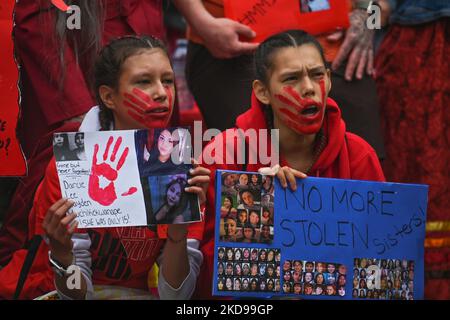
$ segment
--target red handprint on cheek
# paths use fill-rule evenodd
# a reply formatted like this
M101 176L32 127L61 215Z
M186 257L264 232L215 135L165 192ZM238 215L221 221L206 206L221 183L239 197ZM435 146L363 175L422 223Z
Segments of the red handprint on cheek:
M117 198L115 186L115 181L118 177L118 173L124 164L130 148L126 147L118 161L115 170L110 164L106 163L109 151L114 139L111 135L108 140L103 157L103 163L97 163L97 157L99 149L99 145L97 143L94 147L94 152L91 173L89 179L89 187L88 192L90 197L95 201L102 205L107 206L111 205ZM116 156L122 142L122 138L118 137L111 154L110 160L112 163L116 161ZM105 177L103 178L111 182L104 188L100 187L100 177ZM123 196L131 195L136 192L138 188L132 187L127 191L121 195Z

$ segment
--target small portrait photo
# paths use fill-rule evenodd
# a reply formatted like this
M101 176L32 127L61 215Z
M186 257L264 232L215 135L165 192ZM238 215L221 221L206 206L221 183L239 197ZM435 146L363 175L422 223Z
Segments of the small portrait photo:
M315 276L315 283L318 285L324 285L325 283L325 278L323 273L316 273Z
M281 283L279 279L275 279L275 286L274 291L276 292L280 292L281 290L281 288L280 283Z
M73 135L74 139L74 147L71 151L73 154L73 160L76 160L83 161L87 160L85 152L84 136L84 132L78 132Z
M69 139L69 133L54 133L53 136L53 151L56 161L69 161L76 160L70 146Z
M243 263L242 266L242 276L245 276L246 277L250 275L250 264L248 263Z
M219 262L217 265L217 272L218 276L224 276L225 272L225 267L223 262Z
M345 295L345 286L339 286L337 292L340 297L344 297Z
M256 210L260 213L261 209L260 204L260 198L261 198L260 194L256 194L249 190L241 190L238 195L238 205L237 209L241 209Z
M221 219L220 224L220 240L224 242L236 242L237 240L237 232L238 232L237 228L237 224L235 219L227 218L223 219Z
M340 286L345 286L346 284L346 276L342 274L338 274L337 285Z
M135 143L138 166L141 176L160 175L171 175L181 173L186 173L192 166L190 161L191 155L191 145L189 131L185 128L158 128L160 129L137 130L135 133Z
M250 248L243 248L242 251L242 260L245 261L249 261L250 259Z
M262 278L258 279L260 280L259 283L259 291L263 292L267 291L266 279Z
M307 261L305 264L305 270L303 271L308 272L313 272L314 270L314 262L310 261Z
M334 284L327 284L326 287L326 294L327 296L331 296L336 295L336 288Z
M275 278L275 266L272 264L268 264L266 268L266 272L265 277L268 278Z
M237 196L227 195L222 195L222 200L221 213L220 217L223 218L230 218L235 219L238 215L238 210L236 209L237 203ZM239 219L238 222L239 224Z
M221 189L222 195L229 195L235 197L237 200L237 195L238 193L236 189L235 190L235 186L237 183L238 175L233 173L223 172L221 175L221 181L222 185Z
M273 226L274 224L274 208L264 207L262 209L261 220L261 224L264 225Z
M264 207L272 209L274 208L274 196L270 194L266 194L262 196L261 201L261 205Z
M242 267L241 263L235 263L234 266L233 275L236 276L241 277L242 275Z
M330 8L330 4L329 0L300 0L300 9L301 13L308 13L322 11L331 9Z
M253 277L258 277L259 275L259 268L258 263L254 262L255 263L251 263L250 268L250 276Z
M305 283L314 283L314 277L312 272L304 272L303 281Z
M228 291L233 291L233 278L231 277L226 277L225 280L225 290Z
M247 209L241 209L237 210L237 220L238 226L242 227L249 223L249 213Z
M239 193L242 191L251 189L249 187L249 174L244 173L242 174L238 174L238 177L237 184L235 184L235 188Z
M266 284L266 290L270 292L276 291L275 290L275 283L274 279L267 279Z
M293 292L294 294L298 294L298 295L302 294L302 284L300 283L294 283L293 286ZM305 285L305 294L307 294L306 291L307 286L308 286L310 285ZM312 289L312 285L311 288ZM310 291L312 292L312 290Z
M229 247L228 246L225 250L225 259L227 262L234 261L234 252L233 248Z
M240 248L235 248L234 256L234 260L237 261L241 261L242 259L242 249Z
M250 291L259 291L259 282L258 278L251 278L250 283Z
M262 184L262 176L259 174L251 174L250 176L250 180L248 183L248 189L252 191L253 193L257 194L261 194Z
M284 271L283 274L283 278L284 282L288 282L292 281L291 271Z
M292 286L293 286L290 282L284 281L283 284L282 289L283 287L283 293L284 293L288 294L292 292Z
M270 263L274 263L275 261L275 250L271 249L270 248L267 252L267 262Z
M347 271L347 269L346 265L342 264L341 263L338 267L338 273L342 275L346 275Z
M326 272L326 264L323 262L316 262L315 267L315 272L320 273Z
M218 260L220 261L224 261L225 259L225 248L223 247L218 247Z
M336 271L336 265L333 263L328 263L327 266L327 273L335 273Z
M259 276L261 277L265 277L267 266L265 263L259 263Z
M323 295L325 294L325 290L323 285L317 284L316 283L314 290L313 295Z
M217 290L219 291L223 291L225 288L225 278L223 277L219 277L218 279L217 286Z
M250 282L249 278L242 278L241 281L241 291L243 291L244 292L249 291L250 287Z
M270 195L274 196L274 177L270 176L262 176L262 195L270 194Z
M325 282L328 286L328 284L334 284L332 285L336 284L337 278L336 273L330 273L326 272L325 274L324 272Z
M314 287L312 283L308 283L304 284L304 294L307 295L312 295L313 293ZM294 285L294 291L295 289L295 283Z
M266 249L260 249L259 254L259 261L262 262L266 262L267 260L267 253Z
M253 261L257 262L258 260L259 255L258 254L258 249L254 248L252 250L251 248L251 253L250 260Z
M260 228L260 216L261 214L260 209L256 209L252 210L249 210L249 224L254 228Z
M253 227L248 223L242 227L242 230L241 235L238 240L239 242L248 243L254 243L258 242L259 234L258 230L254 227Z
M283 264L283 272L289 272L291 269L291 260L285 260Z
M280 249L275 249L275 261L278 263L280 263L281 259L281 253Z
M241 291L241 279L239 278L234 278L233 291Z
M261 229L259 240L260 243L271 244L273 240L273 227L268 225L263 225L262 224Z
M292 272L291 270L292 280L294 283L298 283L302 282L302 272L297 271L293 270Z
M303 272L303 262L299 260L293 260L292 263L292 268L293 270L298 272L301 273Z
M234 267L233 262L227 262L225 268L225 275L228 276L232 276L234 273Z
M192 222L201 220L200 215L199 203L196 195L184 191L187 184L187 178L186 174L178 174L176 175L142 177L144 184L144 196L147 213L147 218L150 224L176 224Z

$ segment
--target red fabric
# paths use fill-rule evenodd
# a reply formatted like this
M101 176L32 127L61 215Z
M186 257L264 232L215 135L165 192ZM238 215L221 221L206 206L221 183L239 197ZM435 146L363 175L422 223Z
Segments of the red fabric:
M450 27L450 18L445 18L428 24L412 27L394 25L381 45L376 61L377 76L376 80L382 115L382 127L384 132L387 157L383 165L387 177L390 181L410 183L421 183L430 185L427 217L428 221L450 220L450 147L449 143L450 139L450 81L450 46L448 34ZM448 273L450 264L449 248L429 249L425 250L425 272L439 269ZM426 286L425 298L430 299L450 299L450 280L447 275L440 280L435 278L426 278ZM443 234L427 233L427 237L450 237L450 232Z
M32 157L28 162L29 174L27 177L21 179L14 194L4 218L3 225L0 231L0 265L3 266L7 264L12 257L14 251L21 249L27 240L28 224L29 213L32 207L34 195L37 187L43 178L47 166L49 161L53 155L52 141L54 132L72 132L78 130L80 123L74 122L69 122L54 131L50 132L40 140Z
M328 143L311 170L311 176L348 179L381 181L385 180L377 155L371 146L361 138L345 131L345 124L341 117L341 113L337 105L332 99L328 99L325 118L323 127ZM212 277L214 269L214 262L215 202L215 173L216 169L231 170L242 170L242 165L204 165L211 170L211 179L207 195L206 219L204 236L201 246L204 258L194 297L203 299L211 298L212 286ZM267 129L263 107L253 93L251 109L237 118L236 126L242 130L251 129ZM238 152L233 148L236 144L236 139L226 139L227 136L235 136L235 129L230 129L217 136L215 140L222 138L224 150L233 151L235 156ZM247 171L255 172L264 165L259 164L248 164ZM281 156L280 162L282 166L289 165ZM226 155L222 153L219 157L225 163ZM207 152L208 145L203 152Z
M22 70L22 122L20 128L23 147L26 155L30 155L40 137L48 132L48 127L85 113L96 103L90 93L85 72L77 65L73 51L67 44L64 49L65 55L66 76L63 88L60 91L61 67L59 61L58 51L59 46L56 40L55 27L55 20L57 9L48 1L22 0L15 3L15 28L14 33L16 48ZM161 0L102 0L107 9L102 37L103 44L108 43L112 38L130 34L148 34L163 38L164 30L162 22Z

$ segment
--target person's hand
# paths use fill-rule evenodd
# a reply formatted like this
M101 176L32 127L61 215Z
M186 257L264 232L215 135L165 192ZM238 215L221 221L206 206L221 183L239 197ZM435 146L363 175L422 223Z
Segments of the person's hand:
M73 213L66 215L67 211L73 206L74 202L70 200L62 198L52 205L47 212L42 224L43 229L49 240L49 244L52 257L64 265L69 266L72 262L72 253L73 243L71 239L74 231L78 225L78 222L74 220L77 214Z
M359 9L354 9L350 15L350 28L347 30L344 41L332 65L332 70L337 70L344 61L348 59L347 66L345 72L345 79L351 82L356 70L356 79L362 79L365 70L369 76L373 74L373 44L374 30L367 29L366 22L368 15L366 11Z
M256 35L254 31L249 27L245 25L227 18L214 18L209 21L209 23L196 30L204 41L204 44L215 58L224 59L231 58L245 54L250 54L257 49L259 43L251 43L240 40L240 36L250 39L254 38Z
M258 172L265 175L277 176L283 188L287 188L289 182L290 188L295 192L297 188L296 182L296 178L300 178L302 179L308 176L304 173L295 169L291 168L287 166L281 167L278 165L273 166L275 167L269 168L267 167L258 169Z
M194 168L189 171L192 177L188 181L189 186L185 189L187 192L194 193L198 195L200 204L203 204L206 200L206 195L207 189L209 185L211 172L210 170L199 165L195 159L190 159Z

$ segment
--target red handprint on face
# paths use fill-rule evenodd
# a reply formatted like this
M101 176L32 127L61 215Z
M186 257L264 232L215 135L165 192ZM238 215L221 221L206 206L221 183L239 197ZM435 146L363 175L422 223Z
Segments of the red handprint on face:
M118 161L115 169L109 164L105 162L108 158L109 151L114 139L111 135L108 140L103 157L103 163L97 163L97 157L99 149L99 145L97 143L94 148L93 162L91 172L89 179L89 187L88 192L90 197L95 201L105 206L108 206L114 202L117 198L115 186L115 181L118 177L118 173L124 164L130 148L126 147ZM116 161L116 156L122 142L122 138L118 137L111 154L110 160L112 163ZM105 188L100 187L100 177L103 177L110 182ZM122 194L122 196L130 195L136 192L137 188L131 187L128 191Z

